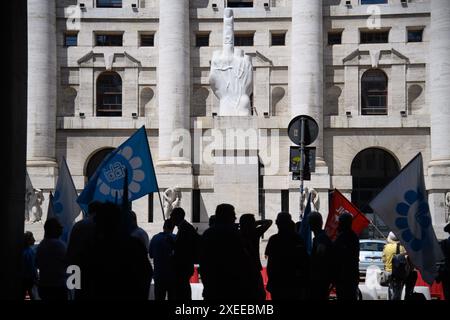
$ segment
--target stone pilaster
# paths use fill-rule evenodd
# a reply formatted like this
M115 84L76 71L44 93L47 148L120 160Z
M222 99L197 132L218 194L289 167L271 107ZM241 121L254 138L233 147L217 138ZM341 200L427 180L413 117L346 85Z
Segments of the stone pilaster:
M57 86L57 65L56 42L56 11L55 0L42 1L38 0L28 0L28 71L28 113L27 136L27 167L32 181L35 187L46 189L54 187L55 170L57 166L55 156L56 124Z
M317 121L319 128L319 135L315 142L310 146L316 146L316 173L312 174L310 182L304 184L310 188L315 188L320 194L321 202L327 200L328 190L330 187L330 176L323 155L323 85L324 81L323 76L323 25L322 0L313 1L305 0L297 0L292 2L291 54L289 87L291 114L291 118L300 115L309 115ZM290 181L290 210L293 217L298 218L299 213L300 193L298 187L300 181ZM322 210L326 217L326 209Z
M190 36L189 29L189 1L181 0L171 0L160 4L159 36L159 54L158 77L159 103L159 155L158 164L160 168L174 165L180 167L191 168L190 149L190 140L187 135L189 131L190 101L190 51L189 40Z
M446 0L431 0L431 31L429 75L429 102L431 117L431 159L428 172L429 178L429 195L430 209L433 217L433 221L438 237L443 237L444 234L442 229L445 223L445 193L450 191L450 94L449 86L450 80L450 62L449 58L450 46L450 2Z
M317 147L317 157L319 161L318 165L324 165L323 158L323 37L322 30L323 26L322 9L322 1L297 0L292 2L291 54L290 73L290 95L291 115L292 117L303 114L313 117L319 125L320 131L319 136L314 145Z

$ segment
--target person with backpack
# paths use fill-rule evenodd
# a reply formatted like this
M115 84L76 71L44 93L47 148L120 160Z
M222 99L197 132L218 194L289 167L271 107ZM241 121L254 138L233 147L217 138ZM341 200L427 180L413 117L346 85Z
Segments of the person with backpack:
M388 296L389 300L401 300L402 291L407 279L410 274L410 265L407 257L405 248L401 245L398 239L393 232L390 232L387 238L387 243L384 248L382 257L385 266L385 270L390 276L390 280L388 292Z

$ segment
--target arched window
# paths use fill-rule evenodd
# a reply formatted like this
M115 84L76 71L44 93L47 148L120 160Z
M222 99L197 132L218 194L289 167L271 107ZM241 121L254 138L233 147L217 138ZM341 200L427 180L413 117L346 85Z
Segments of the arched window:
M117 117L122 116L122 80L119 74L112 72L105 72L100 75L97 80L97 110L96 115L100 117Z
M361 84L361 115L387 115L387 107L388 79L386 75L383 71L374 69L375 70L369 70L364 73L362 77Z
M396 158L388 152L380 148L368 148L358 153L351 164L351 171L353 187L351 198L352 202L365 214L366 214L381 231L388 231L380 219L374 214L372 209L369 205L370 201L400 172L400 166ZM378 237L379 235L371 225L364 233L361 237Z
M105 148L98 151L93 155L90 158L85 168L85 173L86 181L88 181L95 172L96 171L98 167L105 158L108 155L115 149L113 148Z

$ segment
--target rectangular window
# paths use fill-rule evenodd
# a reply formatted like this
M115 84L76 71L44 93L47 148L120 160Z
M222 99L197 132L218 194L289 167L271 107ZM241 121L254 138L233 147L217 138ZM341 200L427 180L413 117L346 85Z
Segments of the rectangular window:
M361 5L365 5L378 4L387 4L388 2L388 0L361 0Z
M140 34L140 46L143 47L153 47L154 45L154 34Z
M193 189L192 192L192 222L195 223L199 223L200 221L200 211L201 205L200 207L201 195L200 190L196 189Z
M274 32L272 33L271 34L271 45L274 46L285 46L286 44L286 32Z
M149 193L151 194L148 194L148 223L153 223L154 221L154 204L153 206L154 198L153 193Z
M328 33L328 45L338 45L342 44L342 31L332 31Z
M77 46L77 38L78 34L77 33L69 32L64 34L64 46L66 47Z
M254 33L245 33L239 34L239 33L234 35L234 45L237 46L253 46L254 44Z
M406 31L408 32L407 37L408 35L408 42L422 42L423 40L423 29L412 29L414 30L410 30Z
M96 3L96 7L99 8L122 8L122 0L97 0Z
M361 37L360 42L362 44L384 43L389 43L389 31L361 31L360 36Z
M208 47L209 45L209 33L197 33L196 36L196 47Z
M253 0L228 0L227 3L227 7L232 8L249 8L253 7Z
M98 46L122 46L123 44L123 34L97 34L99 33L95 34L95 45Z
M289 190L281 190L281 211L285 212L289 212Z

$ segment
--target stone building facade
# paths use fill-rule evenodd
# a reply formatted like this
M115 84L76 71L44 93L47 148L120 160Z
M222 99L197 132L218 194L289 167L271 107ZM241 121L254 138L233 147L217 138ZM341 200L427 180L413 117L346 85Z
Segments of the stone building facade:
M368 200L420 151L423 155L430 207L437 235L443 237L442 229L449 217L444 195L450 191L450 65L447 58L450 47L450 2L446 0L350 0L247 0L243 1L203 0L29 0L29 76L27 169L34 186L49 192L54 188L57 175L57 162L66 157L77 188L82 191L89 176L109 150L119 145L137 129L145 124L161 191L176 186L182 190L182 205L187 213L187 218L203 230L218 203L228 201L235 205L238 213L253 213L260 217L274 219L280 210L289 210L296 219L299 209L299 184L289 172L289 148L292 144L287 135L287 126L293 117L300 114L310 115L319 123L320 133L314 145L317 149L316 171L304 185L319 191L321 212L327 214L329 190L337 188L366 211ZM219 102L212 92L208 79L212 54L222 47L223 10L226 5L234 9L236 43L252 58L254 83L251 117L218 117ZM162 215L157 194L133 202L140 225L153 235L161 229ZM245 138L243 144L231 143L233 136ZM36 224L26 226L33 231L42 228ZM224 137L222 145L213 144ZM274 225L269 233L277 232Z

